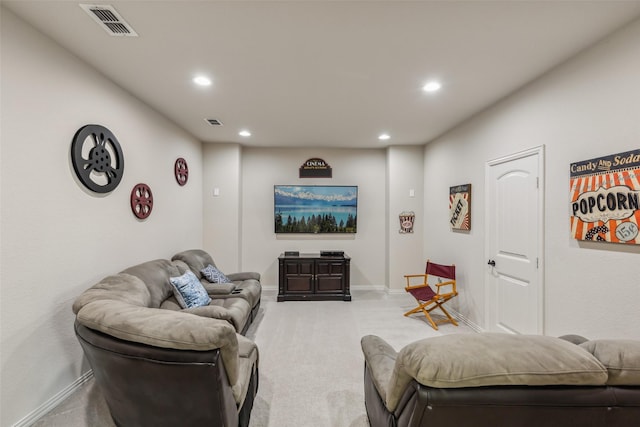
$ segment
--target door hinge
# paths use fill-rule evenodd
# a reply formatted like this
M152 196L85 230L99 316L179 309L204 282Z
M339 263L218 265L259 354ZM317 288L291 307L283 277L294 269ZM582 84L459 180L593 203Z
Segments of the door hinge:
M539 188L539 177L536 177L536 188Z
M536 258L536 267L538 270L539 266L539 258Z

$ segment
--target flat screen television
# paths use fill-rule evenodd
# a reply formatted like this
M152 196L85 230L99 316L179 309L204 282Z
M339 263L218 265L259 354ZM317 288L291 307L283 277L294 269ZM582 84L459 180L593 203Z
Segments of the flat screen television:
M304 185L274 185L274 205L275 233L357 233L357 208L358 186Z

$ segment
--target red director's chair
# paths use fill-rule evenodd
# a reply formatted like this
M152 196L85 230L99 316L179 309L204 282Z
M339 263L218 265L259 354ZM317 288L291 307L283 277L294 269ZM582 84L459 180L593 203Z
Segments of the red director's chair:
M456 321L443 306L443 304L458 295L456 288L455 265L445 265L433 263L427 260L425 274L405 275L407 283L405 290L413 296L418 301L418 306L404 314L406 316L416 313L422 312L435 330L438 330L437 324L444 323L452 323L457 326L459 325ZM429 313L436 308L440 308L447 318L435 322ZM437 290L436 293L428 283L429 279L438 281L434 284ZM421 279L423 283L414 284L417 278Z

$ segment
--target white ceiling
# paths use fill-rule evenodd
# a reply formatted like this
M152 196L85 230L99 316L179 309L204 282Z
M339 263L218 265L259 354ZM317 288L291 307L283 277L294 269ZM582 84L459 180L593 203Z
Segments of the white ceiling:
M521 87L618 28L640 16L640 1L557 1L470 1L116 1L102 0L96 4L111 4L140 37L110 37L78 4L92 1L2 1L4 5L118 84L204 142L239 143L252 146L379 147L390 145L424 144ZM207 88L195 87L191 80L198 72L212 77L213 85ZM442 80L442 91L429 95L420 89L430 79ZM216 128L204 121L208 118L220 119L224 125ZM251 138L238 137L238 131L245 128L252 132ZM377 136L386 131L392 138L380 142Z

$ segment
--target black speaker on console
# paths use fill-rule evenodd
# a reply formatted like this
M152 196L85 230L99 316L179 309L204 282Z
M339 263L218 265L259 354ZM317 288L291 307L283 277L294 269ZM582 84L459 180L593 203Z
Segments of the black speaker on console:
M322 250L324 251L320 251L320 255L323 256L344 256L344 251L336 250Z

